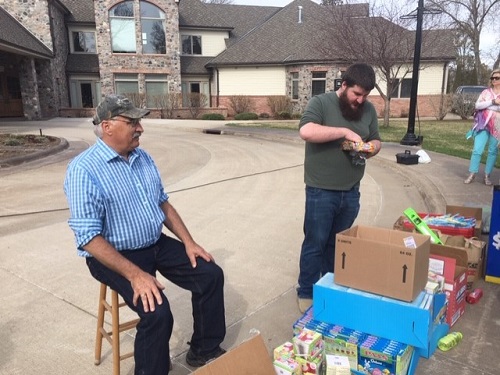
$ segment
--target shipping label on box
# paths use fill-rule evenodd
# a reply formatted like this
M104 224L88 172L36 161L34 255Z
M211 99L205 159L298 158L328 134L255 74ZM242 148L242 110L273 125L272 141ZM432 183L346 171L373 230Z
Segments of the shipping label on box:
M427 280L430 243L429 237L418 233L409 233L383 228L378 228L358 225L337 234L336 239L335 266L335 282L341 285L405 301L413 301L425 287ZM407 245L414 243L414 247Z
M348 360L351 369L356 370L358 363L358 343L367 335L362 332L347 328L337 329L334 328L322 331L324 343L324 354L345 356Z
M326 370L326 375L351 375L350 367L348 358L344 356L325 354Z

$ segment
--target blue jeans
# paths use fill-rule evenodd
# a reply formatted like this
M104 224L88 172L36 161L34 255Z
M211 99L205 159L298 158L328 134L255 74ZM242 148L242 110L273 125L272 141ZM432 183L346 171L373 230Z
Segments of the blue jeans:
M478 173L483 152L488 143L488 151L485 167L485 174L490 174L493 170L496 160L498 153L498 142L496 138L487 131L483 130L476 134L474 138L474 144L470 161L469 172L472 173Z
M297 292L299 298L312 298L313 292L313 286L325 273L334 272L334 263L336 234L351 227L359 213L360 205L360 199L359 184L348 191L333 191L306 186L306 200L304 224L304 239L301 250L300 261L300 269Z
M157 271L170 281L182 288L191 291L192 310L194 323L193 328L194 332L190 341L192 351L196 354L204 355L213 352L223 340L226 332L223 288L224 284L224 277L222 269L213 262L206 262L201 258L197 258L197 267L193 268L186 254L184 246L180 241L162 234L158 242L154 245L146 249L121 252L126 258L150 274L155 275ZM121 295L128 306L138 314L140 318L134 345L135 375L168 375L170 362L169 349L169 342L172 332L174 320L167 297L162 293L163 305L156 305L155 312L145 312L140 298L136 307L132 304L133 290L129 281L122 276L104 266L93 257L88 257L87 262L88 268L95 279L106 284Z

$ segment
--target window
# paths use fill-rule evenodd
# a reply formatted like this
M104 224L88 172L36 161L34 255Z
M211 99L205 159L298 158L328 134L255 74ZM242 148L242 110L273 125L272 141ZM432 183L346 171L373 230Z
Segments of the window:
M313 72L312 75L312 96L318 95L326 92L326 72Z
M139 94L138 76L135 74L116 74L114 78L115 78L115 90L116 94L120 94L125 96L129 98L129 99L133 101L134 97L138 96Z
M163 103L168 92L168 75L152 74L148 74L145 76L146 96L146 104L147 108L159 108L161 103Z
M95 32L91 31L72 31L71 34L72 43L72 47L71 51L74 53L97 53L96 45Z
M95 108L98 103L97 97L98 99L101 95L101 89L99 76L91 75L74 75L69 78L71 106L73 108Z
M182 54L187 55L201 55L202 53L201 42L201 36L187 35L182 35L181 37L182 49Z
M133 1L127 1L118 4L112 8L109 13L110 17L111 34L112 44L112 51L115 53L136 53L135 23L134 16Z
M143 54L166 54L165 25L165 13L155 6L146 2L142 1L140 2L141 18L142 38Z
M292 96L292 100L298 100L299 98L299 73L297 72L293 72L295 73L291 73L291 82Z
M412 79L394 79L394 85L395 85L392 97L395 98L409 98L411 97L411 93Z

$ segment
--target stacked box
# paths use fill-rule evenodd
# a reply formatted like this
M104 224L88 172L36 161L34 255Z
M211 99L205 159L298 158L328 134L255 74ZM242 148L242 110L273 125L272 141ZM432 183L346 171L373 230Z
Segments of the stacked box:
M359 361L358 371L364 374L375 374L373 373L400 375L406 375L408 370L413 352L413 347L399 342L382 338L376 336L368 335L363 341L360 346Z
M366 335L362 332L336 325L331 325L322 331L324 344L324 350L325 354L343 356L347 357L351 369L356 370L358 363L358 350L359 343Z
M313 358L306 359L302 357L296 357L295 359L300 366L301 366L301 370L303 375L322 375L324 374L323 365L323 355Z
M465 299L467 287L467 271L468 259L466 250L448 246L431 244L431 251L429 265L429 271L439 275L444 276L445 282L444 288L447 299L446 321L451 328L457 321L465 312L465 307L466 303Z
M326 367L326 375L351 375L351 371L348 357L333 355L325 355Z
M275 348L273 352L273 359L276 360L280 358L294 358L293 345L291 342L285 342L285 343Z
M303 329L297 336L293 337L292 343L293 341L294 352L296 357L301 357L305 359L313 359L319 356L323 356L323 342L321 334L312 330L307 329Z
M312 305L310 308L306 310L304 314L293 324L293 335L295 336L299 334L305 327L306 329L306 325L312 321L314 321L313 314L313 310Z
M279 358L275 359L273 363L275 371L277 375L303 375L302 372L301 366L295 359L291 358Z

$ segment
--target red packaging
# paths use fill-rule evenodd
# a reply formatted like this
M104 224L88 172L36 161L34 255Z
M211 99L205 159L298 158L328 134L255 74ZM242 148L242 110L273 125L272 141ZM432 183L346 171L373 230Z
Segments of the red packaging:
M466 301L470 304L474 304L478 302L482 296L483 294L483 292L481 288L476 288L466 296Z

